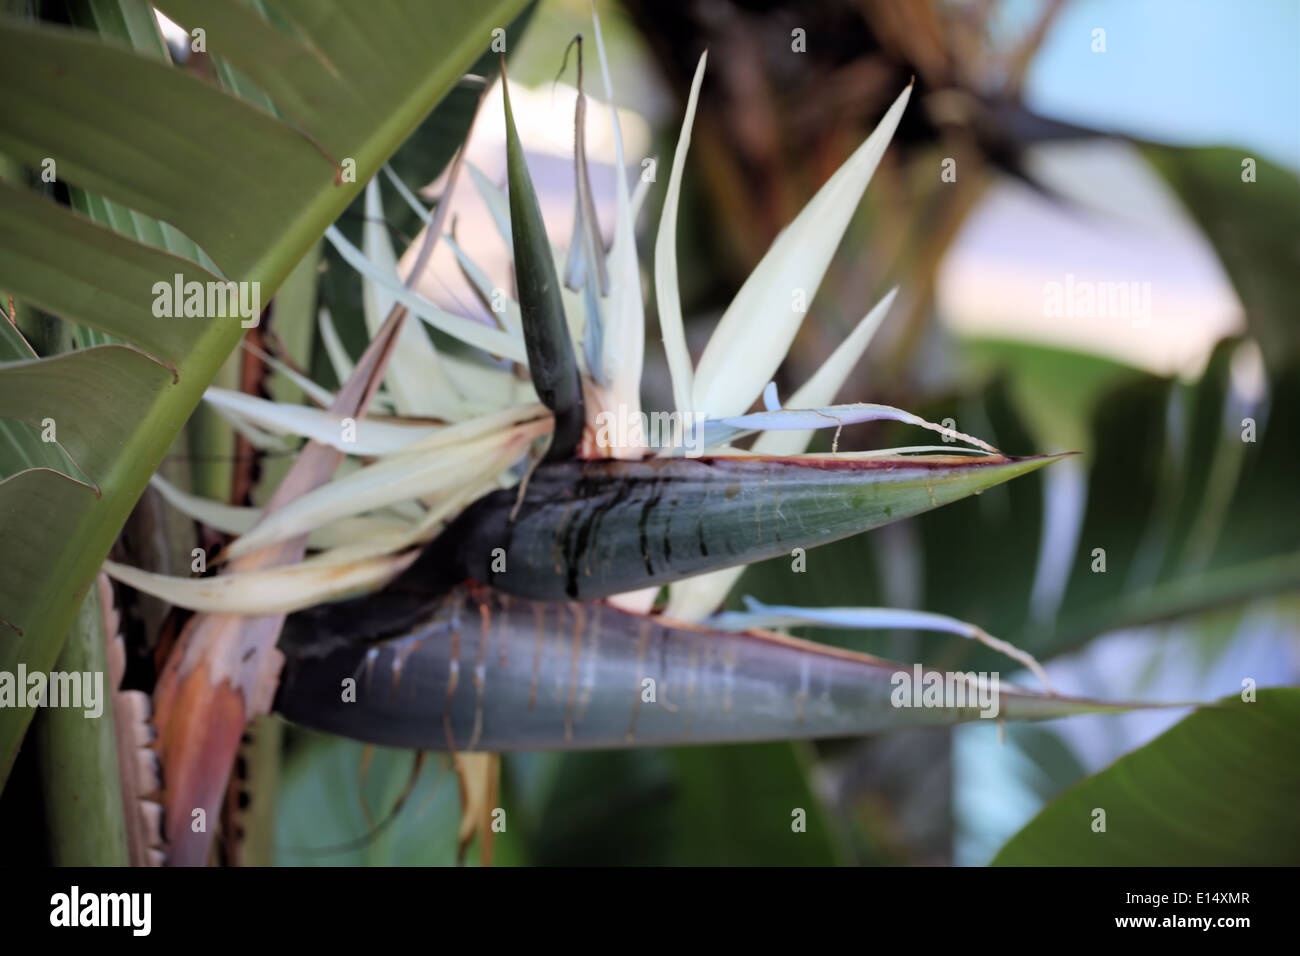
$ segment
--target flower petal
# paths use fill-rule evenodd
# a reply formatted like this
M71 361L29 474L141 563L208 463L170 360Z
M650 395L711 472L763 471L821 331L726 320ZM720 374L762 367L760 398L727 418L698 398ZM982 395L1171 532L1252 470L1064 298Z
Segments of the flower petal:
M655 246L654 279L660 326L677 412L692 410L693 369L685 338L678 280L676 253L677 218L682 176L707 58L707 50L700 58L695 72L673 161Z
M326 230L326 237L349 265L378 283L397 301L406 306L411 313L441 331L490 354L503 356L526 365L527 359L523 341L503 331L445 311L426 299L408 289L376 267L333 225Z
M893 135L912 91L910 85L896 100L872 134L816 194L794 221L781 232L723 315L698 364L693 387L693 409L717 418L746 412L780 365L806 313L794 301L799 296L805 306L813 297L869 181Z

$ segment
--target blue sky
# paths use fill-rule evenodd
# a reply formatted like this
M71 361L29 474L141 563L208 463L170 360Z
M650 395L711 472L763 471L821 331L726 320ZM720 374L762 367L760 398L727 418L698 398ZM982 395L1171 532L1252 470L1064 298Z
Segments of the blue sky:
M1031 68L1026 83L1027 104L1041 113L1094 126L1180 144L1239 145L1272 160L1300 170L1300 0L1072 0L1060 14ZM1005 12L1014 19L1033 14L1038 5L1010 1ZM1092 30L1099 27L1106 31L1106 53L1092 53Z

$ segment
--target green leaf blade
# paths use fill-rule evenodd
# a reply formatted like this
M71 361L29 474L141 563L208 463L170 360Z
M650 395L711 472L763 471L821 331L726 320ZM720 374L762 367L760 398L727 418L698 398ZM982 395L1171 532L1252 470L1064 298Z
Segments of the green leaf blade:
M0 145L14 157L37 169L45 157L54 158L59 179L87 189L177 227L197 242L228 276L279 280L266 266L287 228L300 228L312 220L306 211L335 203L335 167L307 137L277 119L181 70L78 31L0 21L0 41L9 52L0 68ZM275 229L266 228L268 211L286 217ZM348 185L337 192L354 193L358 187Z
M1162 866L1297 865L1300 861L1300 816L1295 809L1300 787L1300 688L1259 689L1254 703L1232 698L1194 713L1150 743L1081 782L1052 803L1003 847L993 865L1121 865ZM1104 831L1096 830L1097 809L1105 810Z

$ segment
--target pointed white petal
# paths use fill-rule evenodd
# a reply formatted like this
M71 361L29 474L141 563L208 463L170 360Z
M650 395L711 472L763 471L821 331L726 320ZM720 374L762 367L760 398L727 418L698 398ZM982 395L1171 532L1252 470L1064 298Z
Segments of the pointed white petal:
M328 408L334 400L334 394L303 374L261 349L251 344L250 340L244 340L243 346L277 372L283 375L299 388L314 402L322 408Z
M402 285L378 269L335 227L331 225L326 232L326 237L350 266L377 282L396 300L404 305L416 316L441 331L490 354L502 356L526 365L527 359L523 341L500 330L445 311Z
M999 454L996 449L979 439L933 423L904 410L889 406L871 403L856 403L804 409L791 407L726 418L704 421L703 442L705 448L713 448L721 444L731 442L747 434L764 429L781 431L814 429L836 427L874 421L893 421L925 428L952 438L963 440L990 454Z
M138 590L158 597L173 605L207 613L257 615L285 614L347 595L373 589L385 583L407 566L417 556L415 552L405 555L365 559L347 564L319 562L310 559L296 565L200 578L182 578L152 573L111 561L104 561L104 570L112 577Z
M496 302L501 305L503 311L495 314L499 316L507 332L522 339L522 322L519 304L502 289L494 284L487 275L450 234L444 233L443 240L453 252L466 276L491 309Z
M352 563L399 553L410 547L430 541L449 520L478 498L500 487L496 480L486 478L466 484L443 496L417 521L354 537L350 540L340 540L328 550L309 558L309 562L335 565ZM356 523L367 519L351 518L321 528L313 533L313 537L333 527L349 522Z
M516 377L508 368L487 364L468 355L457 355L448 353L443 356L445 368L463 395L469 396L466 400L467 407L477 415L515 404L529 404L539 401L530 382Z
M403 501L432 496L458 494L464 487L478 484L506 469L523 454L529 441L550 429L549 420L521 425L476 440L423 452L390 456L305 494L270 514L248 534L234 541L224 555L230 559L257 551L270 544L306 533L328 522L374 510Z
M686 156L689 148L692 128L707 59L707 52L701 55L695 72L673 161L655 246L654 274L656 298L662 337L677 411L683 413L692 410L693 371L685 337L679 290L676 254L677 219L680 191Z
M860 358L891 307L898 291L895 287L862 320L854 330L835 350L810 379L787 400L787 408L813 408L831 403ZM757 453L769 455L790 455L805 451L813 435L813 430L789 431L766 431L756 439L752 449Z
M249 420L220 405L213 405L213 410L228 423L258 451L282 454L288 450L288 446L282 438L271 432L258 427Z
M594 31L614 136L616 160L616 214L613 239L608 258L610 295L602 305L605 326L603 330L601 371L615 400L633 410L640 410L640 389L644 352L644 307L632 216L622 133L615 103L600 23L593 3L592 10Z
M150 483L170 505L183 514L210 527L228 534L244 534L254 528L264 509L254 507L232 506L219 501L187 493L156 474L150 478ZM307 546L313 550L336 547L409 530L415 526L413 522L397 517L368 516L344 519L321 527L310 536Z
M912 91L910 85L896 100L872 134L816 194L794 221L781 232L721 318L697 366L693 390L693 408L717 418L743 413L752 404L783 359L805 315L796 305L810 303L867 185L896 128Z
M513 244L508 197L502 189L494 183L474 164L466 160L465 164L470 174L476 189L487 206L499 233L508 251L513 249Z
M495 434L505 429L536 420L547 419L550 413L535 399L531 402L485 413L463 422L436 430L435 433L398 453L402 455L420 454L439 448L446 448Z
M384 378L399 413L405 415L422 415L454 420L464 417L458 394L442 368L438 354L424 329L414 322L405 322L398 334L398 341L390 357ZM398 283L398 262L392 246L385 220L378 178L368 182L365 192L365 220L363 228L363 252L372 264L394 283ZM366 325L370 336L376 335L388 316L394 304L393 296L385 287L370 277L363 275L363 308Z
M913 629L953 633L985 644L1024 665L1047 687L1051 687L1046 674L1035 658L1005 641L993 637L975 625L944 615L915 610L873 607L818 607L812 608L764 605L750 597L746 597L747 612L725 612L710 619L708 624L725 630L769 629L807 625L854 629Z
M329 310L322 306L318 313L318 321L323 343L337 381L343 383L350 379L355 365L342 342L333 323Z
M241 534L253 528L263 509L230 505L223 502L188 493L167 481L156 472L148 481L172 507L189 517L219 531L230 534Z
M383 171L390 182L411 209L426 225L431 222L432 217L429 211L392 169L390 165L385 164Z
M394 282L398 282L397 269L397 260L388 234L378 179L371 179L365 187L362 238L362 251L375 268L381 271ZM373 337L386 318L394 303L393 298L370 277L362 274L364 311L368 334Z
M210 405L274 434L304 436L329 445L349 454L360 455L384 455L409 447L439 431L437 426L409 424L362 419L355 421L355 440L349 440L351 433L345 438L342 420L328 411L305 406L274 402L240 392L210 386L204 393L204 400Z

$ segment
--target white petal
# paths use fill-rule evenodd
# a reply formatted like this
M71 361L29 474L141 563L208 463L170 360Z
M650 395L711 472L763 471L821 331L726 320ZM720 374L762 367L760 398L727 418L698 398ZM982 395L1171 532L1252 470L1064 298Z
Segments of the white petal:
M395 299L424 321L447 334L491 354L505 357L526 365L527 359L523 341L500 330L445 311L402 285L378 269L333 225L326 230L326 237L350 266L378 282Z
M695 72L673 161L655 246L654 279L660 324L677 412L692 411L693 371L685 337L679 290L676 254L677 217L681 182L700 90L707 60L707 52L701 55Z
M208 498L187 493L156 474L150 478L150 483L170 505L187 516L217 530L230 534L243 534L254 528L264 509L254 507L234 506ZM390 534L403 532L415 526L413 522L397 517L383 517L376 516L344 519L321 527L309 537L308 547L314 550L337 547Z
M893 421L925 428L951 438L965 441L990 454L998 454L998 450L979 439L928 421L902 409L873 403L855 403L806 409L789 407L772 411L756 412L745 415L705 421L703 432L703 443L706 448L714 448L759 430L794 431L842 426L874 421Z
M399 194L416 215L426 224L431 222L432 217L429 211L392 169L390 165L385 164L383 171Z
M504 311L495 314L500 316L506 330L513 335L522 337L522 323L520 305L502 289L494 284L484 271L464 250L450 234L444 234L443 239L456 257L466 276L491 309L495 303L500 302Z
M616 160L616 214L613 239L608 258L611 293L601 309L606 323L603 331L602 370L616 401L632 410L640 410L640 384L644 354L644 308L638 259L633 226L622 135L614 99L601 27L593 5L593 25L614 135Z
M728 630L744 630L754 628L773 628L808 625L854 629L914 629L952 633L983 643L1023 664L1047 687L1051 686L1046 674L1035 658L1005 641L993 637L975 625L944 615L915 610L873 607L815 607L769 606L747 597L748 612L725 612L710 619L709 625Z
M255 425L249 420L232 412L228 409L214 404L213 409L219 416L233 427L235 431L247 440L259 451L282 454L289 450L287 445L282 438Z
M507 250L513 251L513 241L508 198L505 192L488 178L477 166L467 160L465 164L477 190L487 206Z
M315 489L267 515L257 527L231 544L224 556L232 558L257 551L270 544L306 533L328 522L374 510L399 502L429 496L455 494L466 486L475 485L506 469L523 454L529 440L549 430L550 422L533 422L458 445L388 457Z
M810 408L826 405L833 401L852 370L856 365L894 302L897 292L895 287L862 320L854 330L835 350L810 379L787 400L786 406L792 408ZM813 435L813 430L789 431L766 431L755 440L751 450L764 455L791 455L805 451Z
M458 394L442 367L437 352L424 329L414 322L408 321L402 325L384 377L398 412L404 415L422 415L454 420L464 417ZM398 263L388 234L378 179L372 179L367 185L365 193L365 220L363 228L363 251L372 264L395 283L398 279ZM363 275L363 306L365 322L370 336L375 336L387 318L394 304L393 296L386 288L369 276Z
M363 419L355 421L355 440L345 440L342 419L327 411L305 406L274 402L243 393L210 386L204 393L204 400L214 407L275 434L304 436L329 445L349 454L360 455L384 455L409 447L439 431L438 426L407 424Z
M318 313L318 323L326 353L338 382L343 383L350 379L355 365L342 342L333 323L328 309L322 306Z
M795 307L795 297L801 294L804 306L810 303L867 185L896 128L912 91L910 85L896 100L872 134L816 194L794 221L781 232L721 318L699 362L693 388L693 409L717 418L743 413L750 406L781 363L804 317L804 311Z
M347 595L373 589L387 582L414 559L414 554L368 559L347 564L317 562L313 559L295 565L201 578L182 578L152 573L106 560L103 567L110 576L140 591L156 596L174 605L201 612L252 615L285 614Z
M271 368L283 375L299 388L314 402L322 408L328 408L334 400L335 395L305 375L280 360L254 345L248 340L244 340L243 346Z

